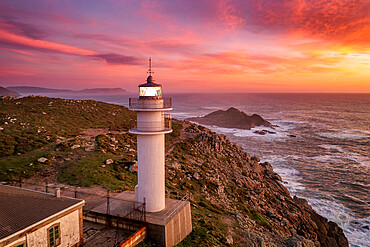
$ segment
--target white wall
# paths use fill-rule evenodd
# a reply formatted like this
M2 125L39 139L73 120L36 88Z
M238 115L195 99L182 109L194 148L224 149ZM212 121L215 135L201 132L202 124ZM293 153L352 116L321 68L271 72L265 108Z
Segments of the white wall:
M137 138L138 171L138 191L137 200L142 203L145 197L146 207L146 211L153 212L162 211L165 207L165 169L164 164L165 150L165 141L164 134L159 134L155 135L138 135Z
M61 242L60 247L67 247L72 246L80 241L79 217L78 208L76 210L67 215L63 216L63 217L48 224L40 228L35 231L28 234L21 240L27 239L27 247L48 247L48 228L56 223L60 223L60 228ZM4 247L9 247L14 245L16 243L21 241L19 239L9 244Z

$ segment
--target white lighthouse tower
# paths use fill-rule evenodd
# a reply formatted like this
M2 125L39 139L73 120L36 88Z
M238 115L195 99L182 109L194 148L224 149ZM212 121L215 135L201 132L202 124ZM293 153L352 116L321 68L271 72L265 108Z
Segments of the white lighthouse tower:
M149 59L149 75L145 84L139 85L139 98L129 98L129 106L130 110L137 111L137 128L128 130L131 133L137 135L137 148L138 170L138 183L135 188L135 200L140 203L145 203L146 212L157 212L165 209L165 134L172 132L170 121L166 122L165 115L165 111L172 110L171 98L162 99L162 85L154 83L153 72L151 66L151 59Z

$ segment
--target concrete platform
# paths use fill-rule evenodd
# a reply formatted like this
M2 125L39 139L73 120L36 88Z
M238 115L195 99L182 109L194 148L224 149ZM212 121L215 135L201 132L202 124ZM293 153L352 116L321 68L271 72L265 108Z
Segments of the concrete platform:
M148 237L163 246L174 246L180 242L192 231L191 210L189 201L176 200L168 198L166 198L165 203L166 204L165 209L159 212L152 213L150 212L146 212L146 222L148 225ZM124 192L110 199L110 214L115 216L124 217L135 209L135 194L132 192ZM107 207L106 202L91 210L93 212L105 214L107 211Z

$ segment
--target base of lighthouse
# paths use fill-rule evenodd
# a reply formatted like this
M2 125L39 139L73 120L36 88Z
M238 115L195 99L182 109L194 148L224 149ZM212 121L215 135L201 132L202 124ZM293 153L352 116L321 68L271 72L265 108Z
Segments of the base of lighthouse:
M148 237L156 242L162 246L171 247L176 245L182 241L187 235L191 233L192 229L192 224L190 203L189 201L173 200L175 199L166 198L166 207L163 211L159 212L151 213L146 213L146 221L148 224Z
M145 222L141 222L147 226L147 237L161 246L170 247L174 246L181 242L192 230L192 223L190 202L187 200L177 200L169 198L165 198L165 208L159 212L145 212ZM110 215L123 218L135 209L135 195L133 192L125 191L111 198L110 203ZM91 210L91 212L100 215L106 215L107 205L106 202ZM136 222L132 218L127 221Z

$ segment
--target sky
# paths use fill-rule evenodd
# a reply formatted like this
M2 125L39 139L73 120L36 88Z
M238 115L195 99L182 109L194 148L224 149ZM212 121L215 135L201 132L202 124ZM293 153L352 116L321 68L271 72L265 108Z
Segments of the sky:
M29 1L13 0L1 0L0 5L0 86L32 86L73 89L119 87L135 93L138 85L144 82L147 76L148 58L152 57L155 82L162 84L164 92L200 92L303 93L309 92L320 93L370 93L370 0L231 0L166 0L156 1L124 0L118 1L72 0L68 1L36 0Z

